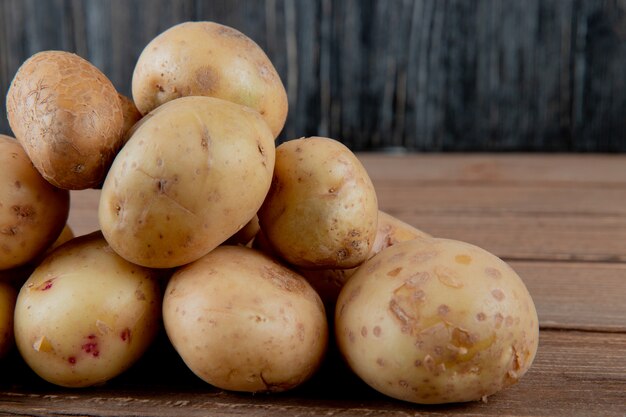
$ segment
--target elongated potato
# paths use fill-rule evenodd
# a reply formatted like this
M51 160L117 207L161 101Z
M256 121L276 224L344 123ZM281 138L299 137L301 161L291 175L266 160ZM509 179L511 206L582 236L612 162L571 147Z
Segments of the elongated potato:
M0 179L0 270L12 269L25 264L43 253L55 240L61 232L67 219L69 211L69 192L53 186L42 177L33 166L19 143L11 137L0 135L0 165L2 172Z
M269 189L275 158L274 139L268 127L258 113L244 106L211 97L186 97L166 103L140 124L115 160L104 183L99 208L99 218L104 236L115 251L129 261L146 266L160 268L174 267L194 261L210 251L235 233L253 218Z
M224 389L249 392L268 391L277 392L294 388L312 376L320 365L327 345L328 331L324 308L318 296L305 279L258 251L244 247L224 245L219 247L200 259L178 270L168 283L163 304L163 315L166 331L172 343L190 369L204 381Z
M123 121L121 102L113 85L97 68L77 55L61 51L45 51L36 54L23 63L14 77L7 95L7 114L11 128L35 166L45 179L58 187L68 189L83 189L97 186L101 183L116 153L121 146Z
M314 269L337 268L341 269L355 267L367 259L376 235L378 212L376 193L367 172L352 152L340 142L328 138L312 137L293 140L281 144L276 150L276 165L270 190L258 214L261 228L272 247L279 255L290 263L299 267Z
M15 309L15 337L17 346L26 363L42 378L54 384L70 387L84 387L103 383L124 371L138 359L151 343L159 328L160 318L161 295L156 271L132 264L119 257L108 245L99 231L76 238L53 251L36 269L20 290Z
M518 381L530 367L538 347L538 318L533 301L520 277L502 260L482 249L467 243L445 239L417 238L385 249L362 265L341 290L335 314L337 344L350 367L370 386L391 397L418 403L441 403L480 400Z
M209 96L223 99L253 108L261 114L275 137L281 132L286 119L288 106L287 95L279 76L269 59L258 45L242 33L230 27L211 22L185 22L168 29L155 38L145 47L138 60L133 74L132 89L133 98L140 112L145 114L168 101L185 96Z

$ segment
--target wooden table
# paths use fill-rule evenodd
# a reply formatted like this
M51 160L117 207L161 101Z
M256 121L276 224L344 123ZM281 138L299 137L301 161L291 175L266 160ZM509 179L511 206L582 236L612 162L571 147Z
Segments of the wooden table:
M436 236L458 239L480 245L510 262L524 280L535 301L541 324L539 352L530 371L518 384L481 402L436 406L419 406L389 399L368 388L344 368L336 354L331 352L318 376L301 388L281 395L245 395L221 391L199 381L187 370L163 338L132 370L102 387L74 390L50 386L32 375L18 357L0 364L0 415L181 416L209 415L336 416L397 415L516 416L626 416L626 155L426 155L394 156L363 154L359 155L375 183L382 209ZM70 222L78 235L96 229L97 191L74 192Z

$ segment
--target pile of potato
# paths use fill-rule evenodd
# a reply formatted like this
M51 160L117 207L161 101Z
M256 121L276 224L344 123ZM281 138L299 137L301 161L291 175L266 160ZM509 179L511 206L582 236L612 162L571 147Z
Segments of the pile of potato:
M318 137L293 139L274 147L287 117L287 95L275 68L258 45L237 30L211 22L188 22L170 28L149 43L139 58L132 79L132 100L119 94L109 80L93 65L72 53L46 50L31 57L18 69L7 96L8 119L16 138L0 138L0 357L15 343L26 363L45 380L66 387L81 387L104 383L130 367L149 347L163 322L169 340L191 370L206 382L223 389L249 392L290 390L310 378L321 364L329 344L338 347L350 368L373 388L392 397L421 404L479 400L517 381L530 367L538 346L538 321L533 301L518 275L499 258L471 244L432 237L380 211L373 184L356 156L337 140ZM69 190L102 187L98 215L101 231L74 238L65 226L69 209ZM329 343L329 327L334 329L335 338Z

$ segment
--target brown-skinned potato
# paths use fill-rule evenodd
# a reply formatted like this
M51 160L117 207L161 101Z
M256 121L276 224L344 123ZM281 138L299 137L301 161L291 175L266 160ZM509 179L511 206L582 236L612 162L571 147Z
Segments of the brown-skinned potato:
M15 75L7 95L7 113L10 126L36 168L46 180L58 187L68 189L82 189L94 187L101 183L116 153L121 145L123 121L122 106L116 90L104 74L86 60L74 54L61 51L43 51L34 55L24 62Z

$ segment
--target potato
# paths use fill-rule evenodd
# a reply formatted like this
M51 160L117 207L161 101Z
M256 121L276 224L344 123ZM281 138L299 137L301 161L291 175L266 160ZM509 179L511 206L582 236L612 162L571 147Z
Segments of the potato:
M20 290L15 310L15 337L18 349L26 362L39 376L52 383L68 387L84 387L103 383L127 369L141 356L155 336L160 324L160 292L155 272L127 262L113 252L99 231L77 238L53 251L36 269Z
M421 237L430 237L430 235L384 212L379 209L378 216L378 224L376 236L371 249L368 255L368 259L372 257L384 249L397 243ZM327 307L334 308L341 289L347 280L357 271L359 267L348 269L334 269L310 270L299 268L297 271L306 278L318 293ZM262 237L259 242L264 242Z
M534 303L519 276L503 261L482 249L467 243L443 239L418 238L387 248L362 265L341 290L335 315L338 346L350 367L367 383L378 391L395 398L418 403L441 403L480 400L517 381L530 367L538 347L538 321Z
M2 359L12 348L14 344L13 321L14 309L16 300L17 292L10 284L0 281L0 359Z
M71 228L67 223L62 230L60 235L58 237L53 243L47 251L48 252L50 252L58 247L71 240L75 237L73 232Z
M134 263L149 267L166 268L178 266L194 261L210 251L235 233L254 217L270 186L275 156L273 135L258 113L244 106L211 97L185 97L167 103L159 108L139 126L116 158L103 185L99 208L99 219L103 234L113 249L124 258Z
M77 55L61 51L45 51L32 55L18 70L7 93L7 113L10 126L35 166L45 179L57 187L69 189L83 189L96 186L101 183L116 153L121 145L123 120L122 107L116 90L109 80L94 66Z
M121 94L117 94L120 100L123 116L123 123L122 132L123 142L125 143L130 136L127 136L127 134L136 123L143 117L131 99Z
M250 243L259 232L260 228L258 218L259 217L255 215L246 225L233 235L224 242L225 244L234 245L249 245Z
M378 211L376 193L366 171L353 153L341 143L330 138L313 137L293 140L281 144L276 150L276 164L270 190L258 214L261 228L272 247L277 253L291 264L305 268L352 268L366 260L376 235Z
M287 94L278 74L269 59L258 45L237 30L212 22L185 22L168 29L150 42L140 55L132 76L132 92L135 103L141 113L145 114L168 101L185 96L208 96L220 98L253 108L259 112L270 127L273 136L277 137L284 125L288 109Z
M46 182L33 166L19 143L11 137L0 135L0 164L2 171L0 178L0 270L11 269L25 264L43 253L59 235L67 219L69 211L69 191L59 189Z
M190 369L203 380L222 389L251 392L266 391L285 391L298 385L310 377L320 365L327 345L328 331L324 308L318 296L305 279L274 261L260 252L242 246L220 246L197 261L178 270L169 281L164 298L163 315L166 332L175 348Z

